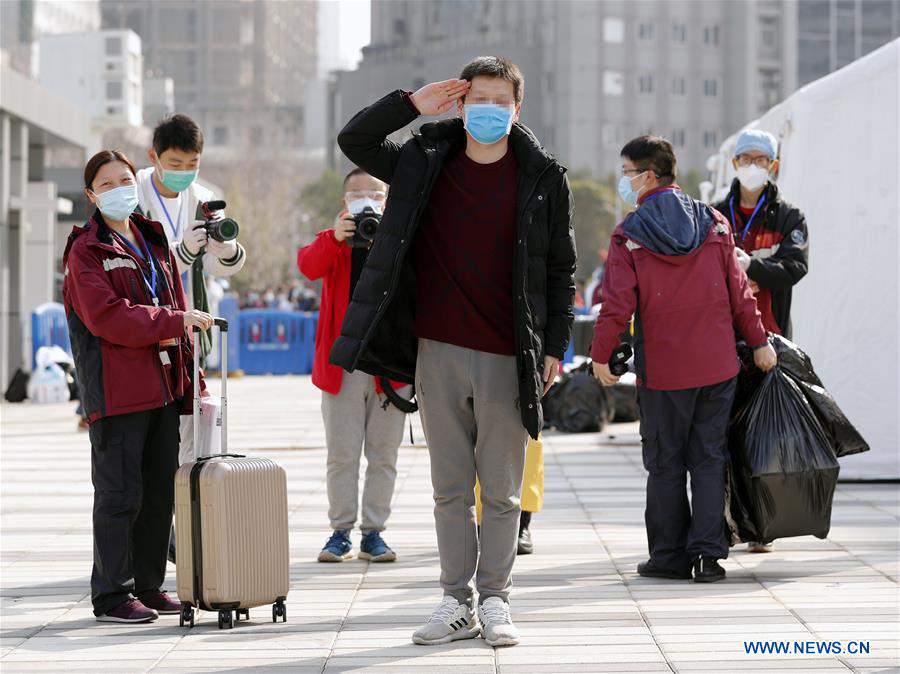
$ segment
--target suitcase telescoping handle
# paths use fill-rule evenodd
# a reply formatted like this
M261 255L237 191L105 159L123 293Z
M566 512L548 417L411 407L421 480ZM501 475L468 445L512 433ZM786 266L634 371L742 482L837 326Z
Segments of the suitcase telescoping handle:
M214 318L214 325L219 327L221 339L220 356L221 386L221 414L222 418L221 433L221 455L227 455L227 345L228 321L223 318ZM193 372L193 444L195 453L199 445L199 421L201 405L199 375L200 351L198 340L200 329L194 325Z

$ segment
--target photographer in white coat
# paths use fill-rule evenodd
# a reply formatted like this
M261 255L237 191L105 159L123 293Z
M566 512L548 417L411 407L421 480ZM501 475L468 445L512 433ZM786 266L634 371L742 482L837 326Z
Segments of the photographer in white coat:
M210 190L196 182L204 141L202 131L192 119L184 115L178 114L164 118L155 128L152 147L147 151L151 166L137 172L139 206L144 215L162 223L183 279L188 307L215 313L215 308L210 306L209 277L225 277L234 275L243 267L246 257L245 249L236 240L221 242L208 236L201 224L206 217L201 205L216 198ZM179 457L181 463L193 460L191 417L183 417L181 431L182 442ZM202 363L219 363L217 346L212 343L210 330L202 333L199 342ZM222 213L212 214L213 219L222 218Z

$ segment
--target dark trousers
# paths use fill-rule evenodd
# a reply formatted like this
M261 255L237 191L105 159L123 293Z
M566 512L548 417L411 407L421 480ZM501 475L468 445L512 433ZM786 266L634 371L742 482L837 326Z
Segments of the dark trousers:
M158 409L108 417L96 421L89 427L92 450L92 481L94 488L93 524L94 560L91 582L94 615L102 615L133 595L139 599L158 592L164 581L167 559L167 548L173 513L174 491L174 476L178 466L179 432L179 413L175 403Z
M645 520L651 561L659 567L679 571L688 570L693 559L700 555L722 559L728 556L728 548L724 527L724 495L727 454L727 430L735 389L735 378L718 384L696 388L672 391L653 390L641 387L638 395L640 408L643 463L648 472ZM691 478L691 502L689 506L686 490L686 475L689 471Z

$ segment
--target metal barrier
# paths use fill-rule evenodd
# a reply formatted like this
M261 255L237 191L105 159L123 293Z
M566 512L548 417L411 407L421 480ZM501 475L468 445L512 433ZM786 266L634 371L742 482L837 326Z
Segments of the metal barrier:
M31 321L32 329L32 368L36 368L36 355L39 348L45 346L59 346L72 355L71 347L65 310L61 303L49 302L39 305L32 313Z
M286 312L274 310L243 310L238 317L238 332L240 368L248 375L265 374L310 374L312 369L318 313L304 312Z

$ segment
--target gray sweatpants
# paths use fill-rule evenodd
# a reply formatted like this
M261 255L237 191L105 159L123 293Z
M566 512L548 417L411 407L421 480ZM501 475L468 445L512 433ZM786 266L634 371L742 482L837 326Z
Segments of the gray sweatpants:
M398 450L403 435L405 415L392 404L383 410L384 395L376 392L374 377L357 370L352 373L343 372L341 391L336 395L322 392L322 412L326 433L327 455L327 487L330 525L334 529L352 529L357 521L360 456L364 450L367 463L362 499L361 530L365 533L374 530L383 531L390 513L395 481ZM410 398L410 387L404 387L397 391L404 398Z
M517 406L518 390L516 357L486 353L426 339L419 339L416 384L417 398L430 455L435 506L434 511L441 568L440 582L444 593L471 604L473 575L480 602L491 596L497 596L508 602L512 568L515 561L527 435ZM483 509L480 548L476 532L475 491L476 475L480 483Z

